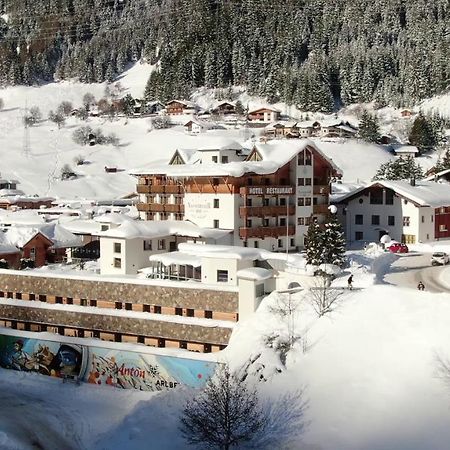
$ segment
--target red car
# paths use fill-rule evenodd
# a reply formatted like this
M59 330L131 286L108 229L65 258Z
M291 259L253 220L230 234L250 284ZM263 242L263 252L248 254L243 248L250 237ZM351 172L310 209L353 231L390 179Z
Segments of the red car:
M389 251L393 253L408 253L409 251L408 246L402 243L393 243L393 244L389 246Z

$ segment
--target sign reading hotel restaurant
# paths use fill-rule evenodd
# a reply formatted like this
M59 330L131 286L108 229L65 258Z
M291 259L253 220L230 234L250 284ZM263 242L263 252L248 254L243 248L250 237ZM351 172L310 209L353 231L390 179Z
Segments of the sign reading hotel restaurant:
M248 189L248 195L294 195L294 187L292 186L250 186L246 189Z

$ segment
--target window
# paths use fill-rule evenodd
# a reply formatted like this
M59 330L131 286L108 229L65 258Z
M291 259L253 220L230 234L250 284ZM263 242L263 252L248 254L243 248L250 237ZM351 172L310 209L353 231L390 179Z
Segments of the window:
M283 243L281 239L278 239L277 243L278 247L279 248L283 247Z
M213 318L213 314L212 311L209 310L205 310L204 313L204 317L208 319L212 319Z
M355 239L356 241L360 241L363 240L363 233L364 232L359 231L355 232Z
M371 218L371 224L374 225L379 225L380 223L380 216L378 215L372 215Z
M306 197L305 200L305 206L311 206L311 199L310 197Z
M358 214L356 215L355 216L355 224L359 225L363 225L363 215L359 214Z
M122 303L120 302L115 302L115 309L120 309L121 311L122 307Z
M305 186L311 186L312 182L311 178L305 178Z
M312 163L312 156L310 151L306 150L305 150L298 154L298 164L299 166L306 165L311 165Z
M176 307L175 310L175 315L182 316L182 308Z
M269 220L268 218L264 218L263 221L263 227L268 227L269 225Z
M229 156L222 156L221 158L221 162L224 163L224 164L229 162L228 157Z
M303 217L299 217L297 220L297 224L301 226L305 225L305 221Z
M381 190L375 190L370 192L370 204L382 204L383 202L383 191Z
M213 178L212 180L212 184L215 186L219 185L220 184L219 182L219 178Z
M434 221L434 217L432 214L430 217L431 219L432 224Z
M279 226L286 226L286 218L279 218Z
M269 206L269 198L264 198L263 201L263 206Z
M421 217L421 221L423 224L425 220L423 214Z
M297 201L298 206L304 206L304 198L298 198L298 203Z
M259 248L259 243L256 239L254 242L254 248Z
M391 226L395 226L395 216L388 216L388 225Z
M439 231L442 232L443 232L447 231L447 228L445 224L440 224L439 227Z
M304 186L305 184L305 179L303 178L298 178L298 186Z
M114 267L117 268L121 268L121 258L114 258L113 263Z
M394 195L393 191L387 190L385 194L385 200L387 205L393 205L394 201Z
M114 253L121 253L121 243L114 243Z
M158 242L158 250L165 250L166 246L166 242L165 239L159 239Z
M219 228L219 220L214 220L213 225L214 228Z
M143 304L142 306L143 312L147 312L150 313L150 305L148 304Z
M217 270L217 282L228 282L228 270Z
M125 303L125 310L132 310L132 304L130 303Z
M251 228L252 226L252 221L251 219L247 219L246 222L246 226L247 228Z
M313 205L317 205L318 203L318 198L317 197L313 197Z
M214 199L213 203L213 207L215 208L219 208L219 199Z
M217 163L218 161L218 157L216 156L212 156L212 161L213 163Z
M152 249L152 241L150 240L144 240L143 243L143 250L146 251L151 251Z
M194 317L194 309L189 309L189 307L186 311L186 316L189 317Z
M107 231L109 229L108 225L101 225L101 231Z
M286 206L286 198L280 198L279 201L279 205L282 206Z
M161 314L162 312L162 308L160 307L162 306L154 305L153 309L155 314Z
M410 226L410 217L408 216L404 216L403 219L403 226Z
M290 246L293 247L295 246L295 240L291 238L290 241Z

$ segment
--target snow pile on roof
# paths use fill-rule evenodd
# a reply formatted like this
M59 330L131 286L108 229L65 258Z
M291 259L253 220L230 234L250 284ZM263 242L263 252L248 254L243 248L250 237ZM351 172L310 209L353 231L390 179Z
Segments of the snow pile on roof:
M163 174L170 177L177 178L181 178L197 176L231 176L238 177L242 176L246 173L269 174L276 172L279 168L291 161L296 155L308 146L311 147L333 166L336 171L341 172L339 168L317 147L313 141L306 139L299 141L289 140L276 142L272 141L266 144L256 144L255 147L262 157L262 161L241 161L222 164L218 163L205 164L163 165L158 166L153 164L143 168L134 170L129 172L136 175L148 173L155 174ZM203 145L199 150L202 151L218 148L217 144L213 147ZM222 149L230 149L230 143L228 143L219 148ZM233 143L231 149L236 149Z
M357 189L339 198L339 202L343 202L355 196L371 186L380 185L392 190L400 196L420 206L426 206L435 207L448 206L450 203L450 185L443 183L438 183L420 180L415 181L415 185L411 185L408 181L397 181L379 180Z
M197 256L182 252L178 251L174 252L150 255L149 260L152 262L160 262L165 266L169 266L173 264L186 265L197 267L201 267L201 258Z
M271 270L259 267L254 267L250 268L242 269L237 272L237 277L249 280L258 281L263 281L269 279L273 277L273 271Z
M1 231L0 232L0 254L18 253L18 248L10 243L5 233Z
M45 223L45 218L41 215L39 215L39 210L34 209L13 211L14 210L6 210L0 209L0 224L5 225L11 225L15 224L20 225L37 225Z
M416 146L408 145L404 145L399 147L394 148L394 152L397 154L410 153L412 153L416 154L420 152Z
M203 228L196 225L190 222L182 221L166 220L168 221L126 221L119 226L99 233L100 236L105 237L125 238L126 239L140 238L145 239L169 236L185 236L199 238L207 238L218 239L229 234L233 230L227 230Z
M52 241L54 248L59 248L78 247L83 245L82 238L74 234L61 225L56 223L51 223L40 227L39 231Z
M122 224L126 222L133 221L133 218L125 214L115 213L108 213L95 216L93 220L99 223L110 224L118 225Z
M91 234L95 235L101 231L101 225L97 221L93 220L77 220L65 221L60 224L61 226L72 233L77 234Z

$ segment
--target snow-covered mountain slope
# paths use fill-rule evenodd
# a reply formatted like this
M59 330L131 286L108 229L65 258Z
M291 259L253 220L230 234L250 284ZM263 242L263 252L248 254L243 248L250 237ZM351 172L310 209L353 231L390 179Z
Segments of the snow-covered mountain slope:
M111 121L107 119L90 117L87 121L80 121L74 117L69 117L61 129L47 119L28 129L28 137L23 125L24 108L39 106L45 119L50 110L55 110L62 101L70 101L75 108L81 106L83 94L91 92L97 100L103 97L106 84L83 84L76 82L50 83L40 87L27 87L19 86L6 88L0 91L0 96L6 105L0 112L0 140L1 176L20 180L19 188L29 195L47 195L62 198L79 198L100 199L121 197L134 191L135 179L126 173L129 169L146 165L154 161L166 161L177 148L194 148L201 145L209 136L220 135L235 139L250 146L257 141L263 129L230 129L205 133L198 136L187 136L180 125L166 130L152 130L149 118L121 118ZM371 179L380 165L394 156L383 147L358 141L343 140L327 141L316 140L318 145L343 170L345 182L359 182ZM129 93L134 97L141 97L152 65L137 63L127 70L117 81L121 86L121 96ZM80 146L72 141L72 132L82 125L100 128L104 134L114 133L121 139L118 148L110 145ZM405 119L399 119L399 112L391 109L377 112L385 118L382 124L385 130L397 130L394 134L401 135L407 125ZM211 90L201 89L192 97L200 106L209 107L216 101ZM60 181L61 169L67 163L79 175L79 179ZM257 98L252 98L237 88L236 93L243 102L251 107L265 103ZM342 111L342 118L357 123L358 107L350 107ZM284 114L290 114L298 118L306 116L283 104L276 104ZM431 157L419 158L419 162L427 169L434 164L437 154ZM86 165L76 166L73 160L79 156L88 161ZM118 173L105 173L104 166L119 168ZM322 114L316 114L313 118L323 118ZM254 133L253 141L248 139Z

